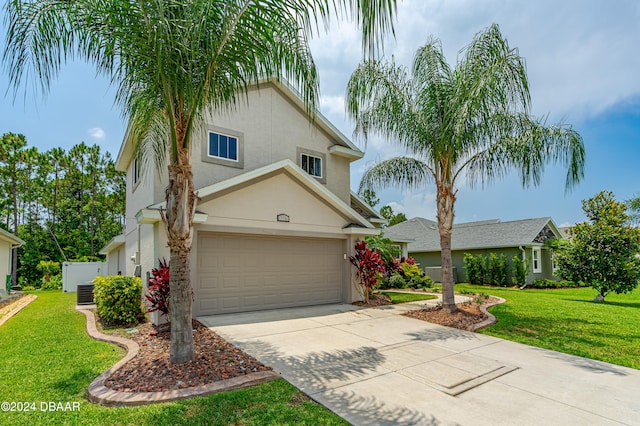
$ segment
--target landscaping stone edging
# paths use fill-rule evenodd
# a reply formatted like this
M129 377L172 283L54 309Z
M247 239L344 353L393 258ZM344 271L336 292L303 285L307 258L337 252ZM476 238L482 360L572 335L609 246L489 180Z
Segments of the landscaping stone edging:
M493 306L507 302L502 298L495 296L491 296L499 299L493 302L481 305L480 309L483 313L487 315L487 319L479 323L473 325L470 331L474 332L481 329L489 326L495 324L497 320L496 320L495 316L490 313L487 309Z
M99 376L88 386L88 401L101 405L118 407L123 406L136 406L177 400L248 387L280 378L280 374L273 371L262 371L248 374L213 383L175 390L158 392L118 392L103 385L106 379L130 360L135 357L139 350L138 344L131 340L115 336L106 335L97 330L94 313L85 309L75 308L86 316L87 322L86 328L88 335L94 339L118 345L127 351L126 356Z
M0 319L0 326L2 325L11 318L15 315L21 310L35 300L38 296L30 294L18 300L15 307L13 309Z

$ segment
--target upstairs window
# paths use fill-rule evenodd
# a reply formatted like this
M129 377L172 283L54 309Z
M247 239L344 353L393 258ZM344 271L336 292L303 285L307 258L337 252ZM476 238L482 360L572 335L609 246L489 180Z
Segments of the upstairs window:
M303 153L301 155L301 165L302 169L312 176L316 177L321 178L323 177L322 170L322 158L307 154Z
M236 137L213 132L209 132L209 138L208 155L211 157L220 158L234 161L238 161L238 138Z
M138 157L137 156L134 160L133 165L133 185L137 184L140 180L141 174L141 166L140 161Z

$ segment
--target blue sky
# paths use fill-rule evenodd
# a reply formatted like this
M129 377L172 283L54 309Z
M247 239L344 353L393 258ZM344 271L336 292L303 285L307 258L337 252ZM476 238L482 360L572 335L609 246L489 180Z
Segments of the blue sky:
M440 39L449 62L454 65L458 51L468 44L476 33L496 21L512 47L517 47L526 61L530 82L534 116L548 116L547 123L569 123L583 136L587 153L586 176L582 183L569 194L564 191L564 170L549 166L539 187L523 190L515 173L487 188L468 188L463 182L459 189L455 219L460 222L493 218L514 220L532 217L551 216L558 225L582 222L581 201L606 188L623 200L640 193L640 57L636 54L640 39L640 3L635 0L618 0L611 2L596 0L511 0L406 0L399 2L396 38L386 42L385 57L409 66L414 52L432 35ZM123 136L125 124L118 109L113 103L114 91L104 78L96 78L92 66L80 63L72 63L63 68L46 99L41 97L29 86L25 97L21 91L14 103L11 93L3 97L0 106L0 133L13 132L26 134L30 146L36 146L42 151L58 146L68 148L82 141L90 144L97 143L115 156ZM312 40L312 48L321 77L321 110L346 136L351 136L352 126L345 117L343 100L347 80L361 58L359 33L350 23L342 23ZM394 188L378 192L383 205L388 203L409 215L435 219L435 188L428 186L412 193ZM374 136L364 145L363 141L355 140L366 152L365 158L352 165L351 187L356 189L363 171L376 162L403 153L398 148ZM0 95L7 91L7 72L0 75ZM0 27L2 47L6 29L4 22Z

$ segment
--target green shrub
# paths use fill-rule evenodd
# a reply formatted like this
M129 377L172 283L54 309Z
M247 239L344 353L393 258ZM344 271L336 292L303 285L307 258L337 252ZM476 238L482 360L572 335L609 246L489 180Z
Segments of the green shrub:
M118 276L105 276L103 277L96 277L93 281L95 285L94 290L94 299L99 317L108 324L119 325L129 325L134 324L140 321L144 315L142 300L142 285L140 277Z
M524 286L526 284L526 280L528 265L528 260L522 259L522 256L515 255L512 259L512 283L520 287Z
M490 253L486 256L479 255L475 256L469 253L465 253L463 261L465 270L467 275L467 279L471 284L484 285L506 286L507 282L508 268L506 256L502 254L498 256L494 253Z
M389 278L388 282L389 288L407 288L409 284L407 282L404 277L400 274L399 273L395 273Z
M555 288L571 288L578 287L581 286L571 281L562 280L558 281L547 279L536 279L527 287L534 288L544 289Z
M491 284L502 287L507 286L507 262L506 255L502 254L498 256L491 252L491 266L493 277Z
M413 278L409 283L409 287L414 288L427 288L432 286L433 285L433 281L429 276L425 275L422 276Z
M484 267L482 259L480 256L474 256L469 253L465 253L463 261L467 277L467 281L472 284L480 284L480 285L484 283L484 273L483 271Z
M53 278L61 273L61 268L59 262L51 261L40 261L37 267L38 271L42 273L42 289L53 289L49 284ZM62 288L60 285L60 289Z
M423 270L416 264L412 262L402 262L401 265L400 272L406 282L408 287L415 288L420 288L432 286L432 282L431 278L425 275Z
M49 281L43 281L42 283L42 287L40 287L44 290L61 290L62 288L62 277L61 273L51 277Z
M22 291L34 291L36 287L29 285L22 287Z

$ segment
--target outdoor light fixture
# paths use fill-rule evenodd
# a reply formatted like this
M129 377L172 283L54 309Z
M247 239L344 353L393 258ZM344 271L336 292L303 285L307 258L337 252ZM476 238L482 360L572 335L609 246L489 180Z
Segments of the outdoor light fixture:
M277 215L277 221L280 222L290 222L290 218L289 215L282 213Z

